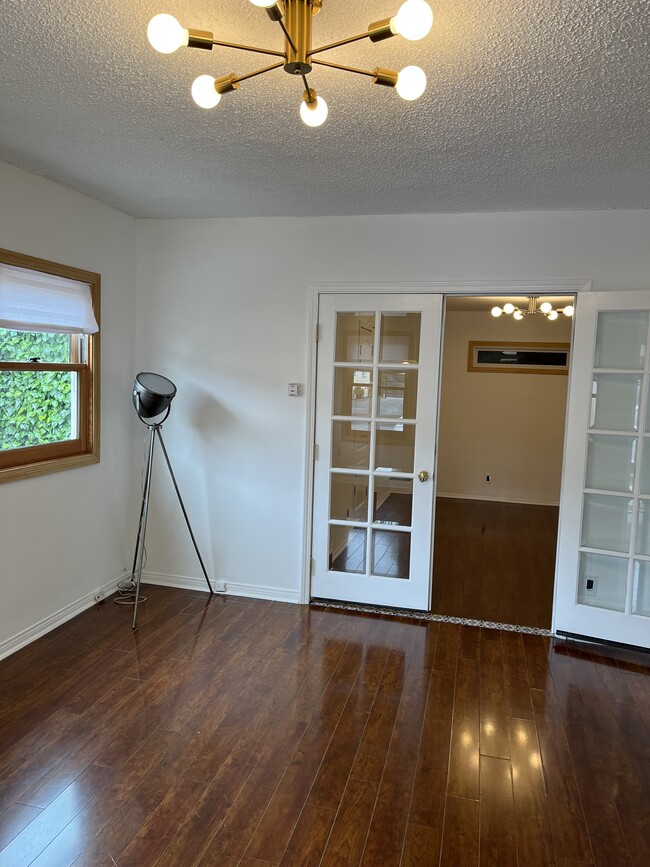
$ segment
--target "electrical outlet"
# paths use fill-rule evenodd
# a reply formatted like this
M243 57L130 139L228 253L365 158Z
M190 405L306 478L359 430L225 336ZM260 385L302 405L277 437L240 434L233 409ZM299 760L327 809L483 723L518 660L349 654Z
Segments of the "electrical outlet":
M485 484L491 484L492 482L492 475L490 474L486 474L485 477Z
M216 593L227 593L227 583L222 581L218 581L213 584L213 588Z

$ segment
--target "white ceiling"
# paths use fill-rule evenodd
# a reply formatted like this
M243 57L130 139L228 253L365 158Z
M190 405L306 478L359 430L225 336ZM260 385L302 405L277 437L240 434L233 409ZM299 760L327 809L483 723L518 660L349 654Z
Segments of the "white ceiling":
M197 74L246 73L273 60L222 48L211 52L183 49L168 57L155 53L146 40L145 27L153 14L166 10L187 26L213 31L216 38L283 49L281 31L246 0L6 0L0 4L0 157L139 217L196 217L410 213L512 210L647 208L650 202L650 1L639 0L429 0L436 16L432 33L422 42L412 44L398 37L372 45L367 40L332 51L327 59L360 67L421 65L428 75L428 89L419 101L407 104L388 88L373 86L367 78L322 68L314 69L310 82L329 103L330 116L322 128L307 129L298 116L302 85L281 70L245 82L210 112L195 107L188 90ZM401 0L323 0L323 11L314 20L314 44L322 44L365 31L369 23L394 14Z

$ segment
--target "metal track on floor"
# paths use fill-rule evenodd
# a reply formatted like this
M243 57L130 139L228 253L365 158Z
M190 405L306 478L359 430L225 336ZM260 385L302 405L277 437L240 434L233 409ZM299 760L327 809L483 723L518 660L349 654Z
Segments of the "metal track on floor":
M338 610L354 611L384 615L404 617L432 622L440 622L502 630L512 632L530 634L553 637L553 632L548 629L458 617L443 615L408 609L403 609L373 606L357 603L335 601L317 598L312 598L309 603L314 606L330 608Z

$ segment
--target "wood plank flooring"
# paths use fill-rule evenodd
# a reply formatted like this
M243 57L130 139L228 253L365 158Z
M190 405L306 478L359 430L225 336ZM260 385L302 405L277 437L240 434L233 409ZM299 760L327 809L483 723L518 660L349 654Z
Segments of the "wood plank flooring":
M550 641L539 636L285 604L151 587L139 612L139 630L132 634L129 610L106 601L0 663L0 865L135 867L291 867L385 867L439 865L446 867L646 867L650 850L650 660L644 655Z
M551 622L558 520L558 507L444 498L437 498L436 505L432 606L433 613L472 619L550 629Z

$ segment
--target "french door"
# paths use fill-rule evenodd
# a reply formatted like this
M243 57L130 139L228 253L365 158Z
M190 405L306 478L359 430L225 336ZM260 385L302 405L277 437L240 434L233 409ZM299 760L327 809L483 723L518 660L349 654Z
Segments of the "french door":
M579 296L576 313L559 533L554 630L649 647L650 638L650 292L596 292Z
M321 295L319 313L314 480L312 597L424 610L429 608L432 558L435 448L442 309L442 295L363 295Z

